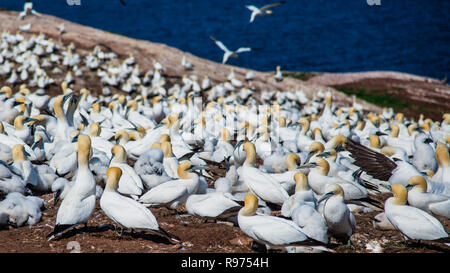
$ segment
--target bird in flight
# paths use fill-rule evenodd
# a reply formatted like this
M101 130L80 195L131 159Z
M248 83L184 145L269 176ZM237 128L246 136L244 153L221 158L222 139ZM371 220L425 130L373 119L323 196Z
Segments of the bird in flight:
M230 51L222 42L215 39L214 37L210 36L210 39L215 42L217 46L223 50L224 52L222 63L226 63L229 58L229 57L238 58L238 53L246 52L251 51L251 48L247 47L242 47L238 49L235 51Z
M124 7L125 5L126 7L126 4L124 0L120 0L120 1Z
M260 8L257 7L253 5L248 5L246 6L249 10L253 11L252 12L250 20L250 23L253 22L256 16L260 17L261 16L268 15L272 14L272 10L269 9L285 3L285 1L280 1L278 2L264 6Z

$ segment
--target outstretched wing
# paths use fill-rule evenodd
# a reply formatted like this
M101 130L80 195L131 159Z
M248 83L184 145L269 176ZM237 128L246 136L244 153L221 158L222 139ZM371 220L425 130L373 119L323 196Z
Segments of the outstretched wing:
M223 57L222 64L225 64L229 58L233 53L229 51L225 52Z
M247 52L251 51L251 48L247 47L243 47L238 49L234 52L238 53Z
M210 35L210 39L216 43L216 45L224 51L226 52L230 52L229 51L222 42L217 40L211 36Z
M373 150L359 143L347 138L347 149L355 160L354 164L359 167L368 174L377 179L384 181L388 181L391 176L393 171L397 166L397 164L389 158L384 155Z
M252 11L259 11L259 10L256 6L252 5L246 5L246 9L247 8Z
M285 1L280 1L278 2L264 6L260 9L261 11L262 12L263 12L268 9L274 7L285 3Z

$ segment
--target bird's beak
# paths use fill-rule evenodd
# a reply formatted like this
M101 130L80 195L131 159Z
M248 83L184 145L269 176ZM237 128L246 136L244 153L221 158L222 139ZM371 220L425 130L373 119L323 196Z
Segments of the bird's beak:
M71 142L74 143L78 141L78 135L74 137Z
M383 132L379 131L375 133L377 134L375 135L380 136L382 136L389 135Z
M13 104L13 106L17 106L25 103L23 102L14 101Z
M244 142L244 140L240 140L239 143L238 141L235 147L235 150L239 148L239 146L243 144Z
M39 120L33 118L27 117L24 119L24 123L32 123L33 124L37 121Z
M160 123L153 128L154 129L156 129L161 127L165 124L162 123Z
M317 164L313 162L311 163L306 163L298 167L301 169L308 168L313 168L317 167Z
M342 127L346 124L344 123L343 123L339 125L335 128L338 129L342 128Z
M191 165L191 167L187 169L195 171L196 170L208 170L210 169L206 166L196 165Z
M306 161L305 159L305 164L308 163L311 158L314 154L314 151L310 151L307 156Z
M406 191L408 191L414 187L413 185L409 184L404 187L408 190Z
M336 151L337 152L344 151L344 148L342 144L338 144L340 145L337 145L335 149Z
M418 127L414 129L416 131L420 133L425 133L422 129L421 127Z
M70 93L65 95L64 94L62 104L64 105L67 100L73 96L73 92Z
M319 203L323 201L326 200L332 196L333 194L333 192L329 192L325 194L318 200L318 204Z
M331 155L331 153L329 152L323 152L323 153L316 155L319 157L327 157Z
M61 190L56 191L53 195L53 200L54 206L56 206L59 199L59 197L61 194Z

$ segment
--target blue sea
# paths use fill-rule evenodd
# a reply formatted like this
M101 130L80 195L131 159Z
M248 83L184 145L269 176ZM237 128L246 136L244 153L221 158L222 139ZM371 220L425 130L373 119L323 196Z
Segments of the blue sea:
M263 71L274 71L278 64L285 71L348 72L378 70L392 70L439 78L450 77L450 36L449 21L450 1L445 0L286 0L286 4L275 7L272 15L258 18L253 23L249 23L251 11L247 9L246 5L262 6L277 1L249 0L124 0L128 4L124 7L119 0L37 0L32 2L38 12L49 14L82 24L135 38L163 43L214 61L222 62L222 51L209 39L210 35L223 42L228 48L233 50L243 46L253 48L252 52L242 53L238 59L229 59L230 64ZM0 0L0 7L13 10L22 10L24 1L20 0ZM68 5L72 1L79 1L79 5Z

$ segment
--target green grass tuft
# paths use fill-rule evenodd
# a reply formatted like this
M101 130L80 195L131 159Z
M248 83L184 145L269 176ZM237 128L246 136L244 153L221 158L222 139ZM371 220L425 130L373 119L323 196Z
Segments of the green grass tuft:
M363 88L340 87L336 90L338 90L348 95L354 95L359 98L366 101L380 106L387 107L391 107L395 110L396 109L400 109L410 107L410 105L394 97L390 94L385 91L387 90L381 89L382 90L375 89L368 91Z

